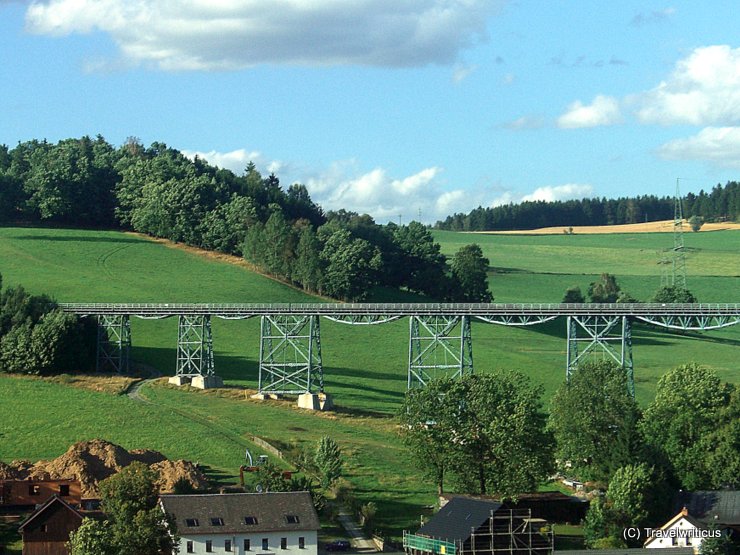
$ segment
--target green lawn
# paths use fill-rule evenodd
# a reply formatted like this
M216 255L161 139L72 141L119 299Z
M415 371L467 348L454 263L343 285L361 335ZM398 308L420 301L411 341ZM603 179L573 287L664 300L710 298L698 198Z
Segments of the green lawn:
M311 443L326 433L336 437L348 456L349 476L361 500L379 503L379 524L396 532L417 522L423 506L434 503L434 489L422 481L399 440L391 417L399 407L405 390L408 353L408 320L375 326L351 326L321 321L326 390L334 395L338 415L311 414L280 404L224 398L214 394L151 386L143 391L156 403L146 406L121 397L32 380L0 376L0 403L6 416L0 424L0 460L49 458L59 455L74 441L100 436L129 448L146 447L160 450L170 457L196 460L211 467L213 477L227 479L235 475L250 433L283 443ZM22 284L33 293L48 293L60 301L157 302L314 302L320 300L236 266L169 247L132 235L113 232L19 228L4 228L0 230L0 270L5 285ZM662 234L594 236L490 236L434 232L448 255L467 242L479 242L492 263L491 287L498 302L558 302L567 286L578 284L585 290L600 272L616 273L619 283L638 298L648 298L660 283L656 254L672 237ZM650 401L659 375L679 364L693 360L712 367L727 381L740 382L737 348L740 343L740 327L703 334L666 334L643 325L634 325L633 338L637 397L643 405ZM521 370L542 386L547 400L564 379L565 322L558 321L526 329L473 323L474 358L477 372L506 367ZM740 232L687 234L689 286L703 302L740 302ZM256 387L260 321L213 321L216 370L230 386ZM132 320L133 357L170 375L174 372L177 320L146 321ZM395 296L387 290L377 290L373 300L418 300L414 295Z

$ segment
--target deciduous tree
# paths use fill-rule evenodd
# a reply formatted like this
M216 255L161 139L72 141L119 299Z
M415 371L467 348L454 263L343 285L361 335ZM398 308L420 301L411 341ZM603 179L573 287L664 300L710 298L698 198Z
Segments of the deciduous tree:
M715 372L693 363L679 367L663 375L658 382L654 401L647 408L641 425L645 438L656 451L667 459L674 474L683 488L691 490L709 489L718 486L712 482L711 455L718 450L718 445L708 446L705 439L720 428L721 416L730 404L734 389L732 385L721 381Z
M608 361L589 362L581 363L568 382L560 386L552 400L548 427L553 431L557 446L556 455L562 467L582 479L607 481L617 469L634 461L641 451L641 438L637 427L640 413L637 403L628 390L627 377L623 369Z
M482 248L476 244L470 244L459 249L455 254L451 263L452 275L459 285L455 300L462 302L478 302L485 303L492 302L493 297L489 289L487 275L489 260L483 256Z
M423 450L414 450L418 459L431 449L432 442L436 442L438 450L447 452L450 472L459 489L468 493L495 494L504 497L515 497L521 493L533 490L552 468L552 437L545 431L545 417L541 409L540 389L533 386L524 375L513 372L496 372L492 374L467 376L458 380L445 379L438 385L429 384L421 391L408 393L404 406L415 411L417 406L434 407L436 402L438 408L430 413L417 412L418 423L402 416L402 432L416 434L420 426L429 426L434 430Z

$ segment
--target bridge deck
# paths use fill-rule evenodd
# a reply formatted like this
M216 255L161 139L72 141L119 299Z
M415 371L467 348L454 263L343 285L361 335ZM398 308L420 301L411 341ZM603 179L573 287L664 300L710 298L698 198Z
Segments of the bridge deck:
M456 316L478 316L485 317L508 316L617 316L652 317L678 316L693 317L740 317L740 303L687 304L631 303L601 304L577 304L539 303L511 304L494 303L490 304L400 303L289 303L247 304L165 303L60 303L60 307L66 312L87 316L115 314L144 317L166 317L182 315L207 315L226 318L248 318L253 316L283 314L331 316L338 318L355 315L379 315L390 317L437 315Z

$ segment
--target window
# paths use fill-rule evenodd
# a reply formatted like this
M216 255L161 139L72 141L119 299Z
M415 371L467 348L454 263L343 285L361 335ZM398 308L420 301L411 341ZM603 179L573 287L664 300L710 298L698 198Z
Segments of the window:
M286 519L288 524L297 524L299 523L299 519L298 515L286 515Z
M206 540L205 544L205 548L206 552L210 553L213 552L212 540Z
M219 517L212 517L210 520L212 526L224 526L224 522L223 518Z
M189 518L185 519L186 526L191 527L198 527L199 523L198 519L192 518Z
M280 541L281 549L285 550L286 548L287 550L287 539L286 537L282 537Z
M251 542L249 538L247 538L243 540L243 550L246 551L250 551L251 549Z
M244 516L244 521L246 525L257 525L258 521L256 517L254 516Z
M263 538L262 541L262 549L263 551L267 551L269 548L269 542L268 538Z
M299 537L298 541L298 545L299 549L305 549L305 537Z
M232 550L232 544L231 540L225 540L224 546L224 550L227 552L231 552Z
M49 530L48 529L47 524L42 524L40 527L40 532L45 533Z
M36 484L30 484L29 487L29 495L34 496L40 495L40 485Z
M194 553L194 546L193 541L190 541L190 540L186 542L186 552L189 553Z
M59 486L59 494L61 497L65 497L70 495L70 486L67 484L63 484Z

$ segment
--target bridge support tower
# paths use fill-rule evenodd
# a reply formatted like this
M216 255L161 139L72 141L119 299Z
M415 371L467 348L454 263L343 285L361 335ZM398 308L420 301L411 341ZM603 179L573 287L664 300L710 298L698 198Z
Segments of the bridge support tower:
M448 316L444 315L428 316L411 315L410 320L408 379L408 388L423 387L432 379L444 376L458 378L473 373L473 363L471 325L470 316Z
M299 395L299 405L305 408L330 409L330 401L324 392L319 315L300 315L281 314L261 316L261 332L258 393L258 397L276 397L284 394Z
M129 369L129 361L131 342L130 320L128 315L99 315L97 321L96 372L107 372L126 373Z
M572 374L577 368L580 362L584 361L588 356L599 352L607 355L617 363L626 373L628 390L634 397L634 370L632 354L631 323L629 316L567 316L567 346L566 379L569 381Z
M176 374L169 382L180 385L188 383L202 389L222 386L223 382L215 373L212 336L210 316L206 315L180 315L178 319L178 336L176 370Z

